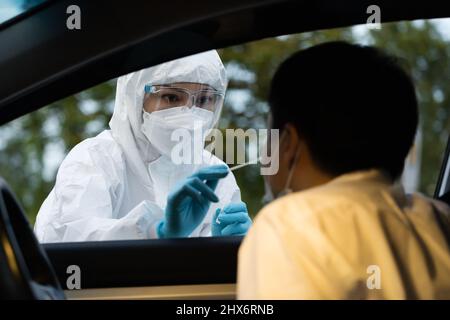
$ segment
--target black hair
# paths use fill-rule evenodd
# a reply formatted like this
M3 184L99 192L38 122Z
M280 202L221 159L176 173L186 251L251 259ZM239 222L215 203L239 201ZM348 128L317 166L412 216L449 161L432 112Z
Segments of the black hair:
M418 111L417 100L413 83L409 75L401 67L398 59L388 55L373 47L350 44L345 42L328 42L295 53L279 67L272 81L269 100L274 128L283 129L287 123L293 124L311 151L312 159L321 170L333 175L338 175L358 170L371 169L382 169L395 179L402 174L405 159L413 143L418 123Z

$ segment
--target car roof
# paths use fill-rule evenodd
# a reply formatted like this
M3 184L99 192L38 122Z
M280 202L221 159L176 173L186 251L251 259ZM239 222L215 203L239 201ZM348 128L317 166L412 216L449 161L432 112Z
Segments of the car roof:
M0 111L0 125L75 93L121 75L180 57L214 48L219 48L268 37L365 23L369 16L367 9L374 1L354 0L339 1L331 0L300 1L276 0L238 0L216 1L205 0L189 1L180 0L162 1L140 0L116 1L63 0L46 2L33 10L0 26ZM403 0L381 0L376 3L380 7L382 22L449 17L450 5L441 0L432 0L411 2ZM79 6L81 13L81 30L69 30L66 26L67 8L74 3Z

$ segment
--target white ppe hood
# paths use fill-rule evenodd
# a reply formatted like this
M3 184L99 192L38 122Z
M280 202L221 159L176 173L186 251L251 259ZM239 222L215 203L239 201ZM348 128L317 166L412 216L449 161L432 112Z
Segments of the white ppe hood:
M137 176L142 178L142 183L151 189L151 183L147 168L148 163L152 162L160 156L158 152L150 143L141 130L144 93L144 88L146 84L156 85L185 82L206 84L225 94L227 83L226 71L217 52L213 50L175 60L123 76L118 79L114 112L109 124L114 138L121 147L131 168Z

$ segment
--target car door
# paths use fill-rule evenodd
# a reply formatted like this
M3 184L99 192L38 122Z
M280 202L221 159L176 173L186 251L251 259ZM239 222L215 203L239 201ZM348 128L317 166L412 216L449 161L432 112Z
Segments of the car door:
M128 1L126 5L118 1L47 1L28 12L0 25L0 84L0 124L6 123L60 99L104 81L149 66L213 48L220 48L263 38L314 30L354 25L367 22L367 11L370 1L351 1L343 7L332 1L241 1L198 1L194 4L183 1L162 2L158 1ZM235 298L235 288L238 250L242 237L206 238L43 244L69 299L129 298ZM450 10L438 0L412 4L405 2L380 1L384 21L407 20L450 16ZM75 4L82 10L81 30L67 29L68 8ZM71 287L76 273L81 273L80 287ZM449 170L444 170L443 177L449 176ZM409 10L402 10L407 3ZM32 29L34 37L29 38Z

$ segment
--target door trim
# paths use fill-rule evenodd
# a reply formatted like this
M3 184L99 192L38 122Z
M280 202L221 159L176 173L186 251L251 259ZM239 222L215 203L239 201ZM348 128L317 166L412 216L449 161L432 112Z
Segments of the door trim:
M187 285L165 286L134 287L114 288L81 289L79 290L66 290L65 292L67 299L72 300L131 300L129 299L138 300L171 299L211 299L232 300L236 299L236 284L206 284L204 285Z

